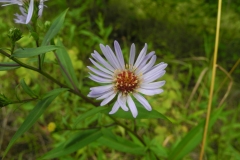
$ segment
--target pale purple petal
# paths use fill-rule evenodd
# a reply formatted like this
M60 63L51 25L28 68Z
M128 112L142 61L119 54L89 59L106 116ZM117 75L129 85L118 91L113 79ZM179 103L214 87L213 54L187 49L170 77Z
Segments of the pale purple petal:
M95 87L90 88L91 92L99 93L103 93L110 90L113 90L114 85L112 84L108 85Z
M113 94L109 96L101 102L100 106L103 106L110 102L116 95L118 93L113 93Z
M146 54L147 50L147 45L146 42L144 47L141 51L134 65L134 68L137 68L143 60Z
M150 76L146 78L144 76L143 80L143 83L149 83L154 81L159 78L163 76L166 72L164 69L163 71L159 71L158 73L150 75Z
M101 47L102 52L107 60L108 60L111 65L111 67L112 65L114 69L119 69L115 63L114 59L112 57L107 49L104 45L100 44L100 49Z
M111 83L114 81L112 79L108 79L97 76L90 73L88 74L90 74L89 78L96 82L103 83Z
M114 77L101 71L89 66L87 66L90 70L99 76L106 78L112 79Z
M147 61L155 55L155 51L153 51L151 52L145 56L142 62L137 69L140 70L146 65ZM155 63L155 62L154 61L154 63Z
M117 68L117 69L121 69L121 65L120 65L118 60L117 60L116 56L110 47L107 45L106 47L106 51L107 51L109 56L112 56L110 57L114 60L113 61L115 64Z
M131 97L132 96L127 96L127 102L131 112L134 118L136 118L138 114L138 112L135 104Z
M143 67L142 68L138 68L135 73L138 75L141 74L145 73L145 71L149 70L154 64L156 60L156 55L155 55L153 56L152 56L151 60Z
M90 58L89 58L92 63L100 70L104 72L110 74L108 75L113 75L113 73L105 68L101 66L93 60Z
M154 66L145 72L149 72L154 69L160 66L164 67L160 69L163 70L167 67L167 63L162 62Z
M110 114L113 114L117 112L120 107L119 103L116 101L113 107L112 106L112 110L108 113Z
M136 52L135 48L135 44L133 43L131 46L130 52L129 63L130 67L129 65L129 69L132 69L134 64L135 56L135 52Z
M108 69L113 72L114 72L115 69L107 62L105 61L97 51L94 51L94 53L92 55L93 58Z
M38 8L39 9L38 12L38 17L41 17L43 12L44 6L44 1L46 0L40 0Z
M157 94L159 94L163 92L163 89L153 89L151 90L140 88L138 89L137 90L137 91L143 94L151 96Z
M122 93L119 93L117 100L119 104L124 111L128 111L128 107L126 105L126 100L127 100L126 96L122 95Z
M144 73L143 78L147 78L146 79L149 77L151 77L151 76L156 74L164 70L167 66L167 64L165 63L160 65L159 65L153 69L152 69L145 74Z
M156 89L162 87L165 83L165 81L157 81L159 82L148 83L144 83L140 85L140 88L147 89Z
M1 6L13 5L11 4L16 4L20 6L24 5L23 4L23 1L22 0L18 1L20 0L0 0L0 2L5 3L10 3L8 4L4 4Z
M145 98L139 94L135 93L133 95L145 108L149 111L153 110L152 109L151 106Z
M90 92L87 96L89 97L96 98L108 93L112 91L110 89L109 91L103 92L90 91Z
M114 46L117 57L118 60L121 66L121 69L125 69L125 64L122 52L121 48L118 42L115 40L114 42Z
M105 99L106 98L114 94L116 95L115 91L112 90L107 92L103 94L101 95L103 96L98 97L97 100Z
M28 24L29 23L31 19L33 14L34 4L34 0L31 0L29 5L28 12L26 20L26 24Z

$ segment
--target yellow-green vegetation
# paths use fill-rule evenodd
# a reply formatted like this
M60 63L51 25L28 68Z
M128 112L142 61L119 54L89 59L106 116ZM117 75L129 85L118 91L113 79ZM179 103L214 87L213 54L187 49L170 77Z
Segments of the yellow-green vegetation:
M61 53L55 53L52 48L46 55L42 69L44 73L38 72L21 67L13 70L2 71L0 65L0 98L5 96L13 102L0 108L0 159L5 155L5 160L37 159L86 160L133 160L158 160L199 160L211 85L218 6L217 1L209 0L143 0L122 1L112 0L78 0L72 1L50 0L45 3L44 13L38 22L39 41L43 41L45 35L57 16L66 14L63 26L56 36L49 43L63 49ZM138 54L144 44L148 42L148 51L155 50L158 63L163 62L169 63L166 72L162 80L166 81L163 94L145 97L154 110L167 117L169 121L160 116L162 118L136 119L131 119L107 116L113 104L98 108L99 101L91 99L91 103L85 99L91 87L96 86L96 82L90 81L87 66L91 65L89 58L95 49L100 53L99 43L112 46L114 39L121 44L125 60L129 57L130 44L135 43ZM221 16L220 31L214 88L212 98L212 106L203 160L240 160L240 155L240 75L240 47L239 43L240 35L240 1L223 1ZM1 44L0 49L6 51L11 50L11 41L8 37L9 28L18 27L23 33L22 38L15 43L15 48L36 48L35 40L29 31L27 25L14 24L13 18L16 11L16 6L5 8L1 7L0 18ZM63 65L74 68L75 77L69 72L73 80L77 81L77 86L72 85L72 81L66 81L67 77L59 64L57 55L68 53L72 64L66 59L62 58ZM34 115L33 110L40 117L15 140L7 154L5 152L19 128L28 119L32 120L35 118L27 115ZM22 62L38 68L38 56L33 57L21 58ZM9 58L0 53L0 63L11 62ZM45 76L45 72L65 86L61 86ZM78 88L83 96L74 91L74 87ZM37 110L36 106L42 109Z

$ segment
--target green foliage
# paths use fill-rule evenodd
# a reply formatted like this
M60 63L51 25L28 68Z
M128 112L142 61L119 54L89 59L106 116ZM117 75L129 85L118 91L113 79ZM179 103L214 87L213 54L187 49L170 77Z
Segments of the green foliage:
M157 118L166 120L170 122L170 121L167 117L155 110L149 111L151 112L146 111L146 109L144 108L136 102L138 110L138 117L137 115L136 119L146 119ZM134 119L131 113L132 112L126 112L122 110L119 110L114 114L111 116L117 118L130 119ZM107 110L103 110L102 112L106 114L108 114L111 110L110 106Z
M197 126L192 129L188 133L178 144L169 154L169 159L176 160L177 160L181 159L191 151L201 142L203 135L205 121L201 121ZM222 110L222 109L223 108L219 109L213 114L212 115L210 121L209 128L208 130L212 129L211 128L214 124L218 118Z
M51 40L55 37L62 27L64 22L65 16L68 10L68 9L66 10L57 17L52 23L43 39L41 46L44 46L50 43ZM45 55L44 53L41 57L42 59L42 64L41 64L42 66L44 61Z
M89 130L83 131L76 133L69 138L64 144L62 144L58 147L57 147L49 152L40 159L50 159L60 157L64 155L66 155L78 150L92 142L93 142L98 139L102 135L100 130L93 129L95 130Z
M68 90L63 88L61 89L56 89L48 93L38 102L34 108L29 114L26 118L22 125L19 128L12 138L7 147L4 153L4 157L8 152L9 150L18 138L28 130L34 124L47 108L56 97L62 92Z
M2 62L4 63L0 63L0 71L4 71L16 69L20 67L17 63L11 62Z
M121 137L114 134L109 130L103 129L102 130L103 136L100 138L98 140L99 143L110 148L123 152L139 155L144 155L145 153L145 148L134 143Z
M35 56L39 55L44 54L47 52L50 52L55 50L60 49L60 47L52 45L47 45L49 46L43 46L36 48L22 48L15 50L12 56L14 57L21 58L26 58Z
M31 89L26 83L23 78L22 80L21 78L20 83L20 84L23 89L27 94L33 98L39 97L35 94L37 93L34 93Z
M75 73L74 70L71 60L67 51L64 47L62 43L58 40L57 45L62 49L57 50L55 55L57 59L59 62L60 68L61 66L61 71L63 75L65 80L71 88L75 88L76 89L78 85L78 81Z
M217 1L204 1L192 0L191 2L182 0L177 1L169 0L124 1L110 0L68 1L56 0L45 2L48 7L44 9L43 17L38 21L35 27L18 25L23 34L21 39L15 43L14 49L8 37L8 30L13 24L13 14L16 10L10 7L0 11L1 48L7 51L13 51L10 59L0 53L0 99L1 103L0 120L2 127L0 131L0 158L3 154L5 159L87 159L121 159L126 160L130 159L169 160L179 159L188 160L198 159L209 95L210 79L212 64L212 56L214 44ZM134 42L139 54L142 45L148 42L148 51L155 49L157 56L157 62L168 62L167 74L162 78L167 81L163 88L164 92L160 96L146 97L153 109L151 112L146 111L141 104L136 104L139 113L137 119L133 119L131 113L119 109L116 114L108 115L113 105L101 107L94 101L86 101L89 88L97 85L88 79L88 71L86 66L90 65L89 56L95 49L100 53L99 43L111 45L114 40L118 40L122 45L124 58L128 58L130 44ZM223 2L218 63L213 102L213 113L210 118L208 137L205 153L205 157L210 160L239 159L240 154L239 125L240 100L239 77L240 72L239 63L239 47L238 43L240 36L239 13L239 2L235 1ZM38 72L31 71L14 62L14 58L31 67L35 68ZM40 56L42 68L38 66Z

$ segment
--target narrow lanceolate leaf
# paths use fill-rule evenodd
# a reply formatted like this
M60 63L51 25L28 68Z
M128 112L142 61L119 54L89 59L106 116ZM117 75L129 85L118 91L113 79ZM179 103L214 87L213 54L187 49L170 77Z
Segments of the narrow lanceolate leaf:
M0 71L4 71L16 69L20 67L20 65L16 63L12 62L3 62L1 63L0 64Z
M55 37L63 26L65 17L68 10L67 8L66 10L59 15L52 23L43 40L41 46L44 46L49 45L50 41ZM44 61L45 55L45 54L43 54L42 56L41 54L42 64L41 64L42 66Z
M43 46L35 48L22 48L15 50L12 56L14 57L21 58L26 58L35 56L43 54L47 52L53 51L59 49L60 47L54 45L51 45L47 46Z
M27 94L33 98L36 98L37 96L30 88L25 82L24 79L21 79L20 82L20 84L23 89Z
M99 129L93 129L91 130L87 130L78 132L71 136L65 143L60 145L60 146L55 148L49 152L44 155L41 159L51 159L66 155L67 155L80 149L95 141L103 135Z
M95 114L107 109L107 107L95 107L97 108L93 108L93 109L86 112L82 114L80 114L82 115L78 117L75 121L74 126L75 126L81 122L83 120L90 116L96 115Z
M4 157L6 155L9 150L18 138L24 134L29 128L33 126L33 125L43 113L46 109L57 96L62 92L68 90L64 88L59 88L61 89L56 89L50 92L43 97L43 99L38 102L34 108L29 114L26 118L25 120L14 135L10 141L4 153Z
M188 133L179 143L174 149L170 152L169 157L168 159L175 160L179 160L181 159L190 152L201 142L203 135L205 121L203 121L201 122L189 132ZM222 110L222 108L221 108L217 110L212 114L212 115L210 119L209 128L211 128L216 121Z
M72 62L70 58L68 53L63 45L59 39L57 43L57 45L62 49L57 50L55 55L59 63L61 70L61 71L63 75L65 80L69 86L70 87L74 89L77 89L78 83L78 81L73 67Z
M138 112L138 116L135 118L133 118L132 114L130 113L132 112L128 112L121 110L123 109L119 109L115 114L111 115L113 117L126 119L162 119L166 120L170 122L171 122L167 117L155 110L154 109L150 111L148 111L144 108L140 106L138 108L138 104L137 106ZM111 108L108 108L108 109L101 112L107 114L110 112Z
M127 153L129 153L137 155L144 155L146 150L145 147L140 146L136 144L135 143L123 138L119 136L117 136L110 131L112 130L106 129L102 129L103 136L97 140L99 141L98 142L103 145L113 149L116 150Z
M53 39L55 37L62 27L64 23L65 16L68 10L67 8L66 10L59 15L52 23L43 40L41 46L43 46L48 45L52 38Z

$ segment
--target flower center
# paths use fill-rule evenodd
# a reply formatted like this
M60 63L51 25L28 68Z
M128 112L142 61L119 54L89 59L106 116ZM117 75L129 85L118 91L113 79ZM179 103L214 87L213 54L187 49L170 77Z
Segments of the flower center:
M118 91L123 92L121 93L126 94L134 92L134 91L139 85L139 80L137 76L135 74L128 70L124 70L117 74L115 81L116 85L115 83L115 89Z

